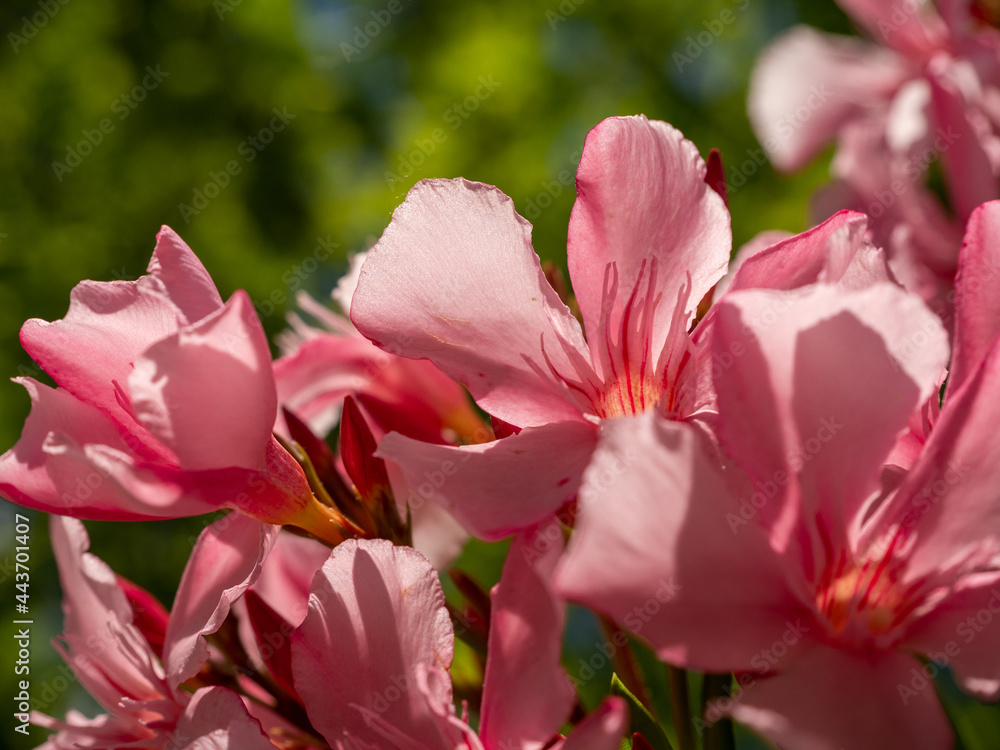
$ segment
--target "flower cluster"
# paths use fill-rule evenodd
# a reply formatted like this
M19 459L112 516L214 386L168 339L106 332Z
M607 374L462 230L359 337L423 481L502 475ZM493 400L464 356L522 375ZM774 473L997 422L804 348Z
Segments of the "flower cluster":
M34 404L19 443L0 459L0 493L15 503L48 512L64 593L65 628L57 648L106 713L32 718L53 732L45 748L333 748L339 750L599 750L696 746L695 733L731 732L734 719L784 748L943 748L953 740L936 692L916 680L928 663L950 668L963 690L986 701L1000 696L999 632L972 625L1000 599L1000 313L990 281L1000 248L1000 201L968 208L948 325L913 286L900 285L884 218L844 210L803 234L750 247L730 266L731 231L718 154L708 161L674 127L639 116L610 118L589 132L582 154L566 252L572 293L532 250L529 224L497 188L464 180L423 180L412 189L381 238L333 292L339 312L303 296L274 363L252 304L241 291L224 303L196 255L169 229L162 229L146 275L136 281L81 282L62 321L27 321L20 340L58 387L20 378ZM220 511L196 542L170 610L91 554L82 519L168 518ZM921 11L891 32L897 52L876 54L887 81L864 79L887 96L836 115L836 127L899 136L890 114L928 89L944 98L958 69L926 65L918 76L906 60L956 42L960 20L933 21ZM590 608L606 627L617 676L604 701L587 707L561 663L567 605ZM499 584L489 593L460 570L450 570L458 598L446 599L440 578L470 535L489 542L512 536ZM658 716L636 649L669 665L674 716ZM868 67L870 51L796 31L771 58L813 43L833 46L841 63ZM473 689L452 680L457 638L482 671ZM705 673L705 704L690 709L686 669ZM819 141L783 142L791 165ZM915 237L926 238L902 213L893 216Z

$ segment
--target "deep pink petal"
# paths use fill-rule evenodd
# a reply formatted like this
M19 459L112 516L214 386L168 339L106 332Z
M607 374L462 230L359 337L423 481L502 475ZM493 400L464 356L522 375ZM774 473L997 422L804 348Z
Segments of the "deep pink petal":
M546 280L530 243L530 225L514 211L513 203L494 187L460 180L423 180L412 189L365 262L352 305L352 319L360 331L387 351L412 358L431 360L453 378L465 384L483 409L521 427L580 417L576 402L552 369L568 378L578 378L576 367L586 348L579 325Z
M917 750L939 750L953 744L950 726L933 687L929 686L910 696L900 692L920 670L920 663L910 655L896 652L877 652L870 654L819 647L778 675L768 678L759 678L744 688L740 699L733 702L732 715L782 747L815 750L883 750L896 747Z
M277 400L267 340L249 297L241 291L234 294L226 306L207 318L155 344L138 358L128 383L136 418L177 455L183 468L188 470L233 467L264 469L266 452L277 411Z
M83 518L130 520L142 518L171 517L204 513L213 508L197 499L182 496L176 486L161 482L142 467L131 449L135 444L130 436L123 437L116 423L104 412L76 398L65 389L54 389L28 378L15 379L27 389L32 400L32 411L25 423L20 441L0 458L0 494L23 506Z
M488 654L484 683L479 735L486 748L501 747L503 742L515 737L523 750L538 750L550 742L569 715L577 695L560 663L565 606L552 592L550 579L563 547L561 526L554 520L518 534L510 548L500 582L493 591Z
M725 273L732 245L729 213L722 198L705 183L706 167L696 147L671 125L639 116L606 118L588 134L577 174L577 195L568 230L568 264L574 291L580 306L594 362L600 361L600 350L607 345L600 334L605 315L609 331L619 332L628 299L642 275L651 273L650 263L655 261L655 287L641 292L661 298L652 330L652 351L655 358L666 342L678 296L686 289L685 324L689 322L700 300ZM618 284L615 299L605 299L608 265L614 264Z
M959 270L955 280L955 342L948 383L948 394L956 392L984 358L1000 330L1000 201L992 201L982 205L973 212L967 225L965 238L959 257Z
M596 441L596 428L589 423L564 422L522 430L518 434L488 443L455 447L422 443L392 432L383 439L377 454L396 466L405 486L395 486L397 499L415 509L430 501L445 508L474 535L488 539L497 539L545 519L574 497Z
M428 750L452 750L450 666L453 654L453 629L436 571L418 552L383 540L351 541L339 545L315 577L306 618L292 636L293 666L296 687L313 724L333 746L349 737L377 747L394 746L384 732L398 732Z
M780 556L769 547L765 533L758 525L742 522L740 507L696 428L686 424L669 422L650 413L604 423L601 439L580 491L580 509L575 531L556 577L558 593L604 613L651 644L663 660L711 672L750 668L759 652L802 618L804 632L815 630L792 573L786 574Z
M207 687L196 691L178 723L170 745L178 750L273 750L274 746L263 731L259 722L249 714L242 700L235 692L223 687Z
M753 290L729 293L718 307L712 351L730 357L714 371L719 401L719 438L726 452L747 471L758 489L787 484L790 490L766 491L771 498L760 510L760 517L772 528L776 545L784 549L789 522L796 516L795 493L799 489L806 517L819 517L831 534L845 534L860 506L877 487L880 468L912 414L934 393L948 355L947 337L938 319L917 298L892 285L880 284L856 292L822 284L794 293Z
M173 606L164 646L164 665L171 684L176 685L196 674L208 658L208 649L203 636L218 631L229 612L231 606L260 575L263 563L279 531L279 527L263 524L239 513L230 513L211 524L199 536L183 574Z
M912 72L898 55L853 38L825 34L804 26L797 26L780 37L759 57L752 74L748 99L749 114L755 133L777 169L788 172L801 168L831 141L845 123L884 103Z

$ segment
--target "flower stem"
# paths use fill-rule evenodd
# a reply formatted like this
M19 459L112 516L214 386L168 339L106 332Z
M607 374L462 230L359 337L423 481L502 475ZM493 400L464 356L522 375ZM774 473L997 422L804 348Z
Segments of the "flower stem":
M688 689L687 673L685 669L667 665L667 673L671 699L671 706L678 747L682 750L697 750L697 745L694 739L692 717Z
M735 750L735 741L732 722L727 717L709 724L705 730L704 737L704 744L705 750ZM702 694L703 707L707 708L713 699L729 696L733 676L729 674L706 674L704 680Z
M602 616L600 620L606 635L608 644L613 644L617 647L620 642L625 645L615 649L613 658L616 672L624 685L649 712L652 716L656 717L656 712L638 668L626 634L611 620Z

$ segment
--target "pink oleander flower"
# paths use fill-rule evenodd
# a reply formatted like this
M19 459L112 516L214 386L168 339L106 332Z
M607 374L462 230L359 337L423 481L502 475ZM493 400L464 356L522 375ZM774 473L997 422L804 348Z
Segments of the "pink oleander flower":
M171 750L210 750L228 746L259 750L274 749L258 721L249 714L241 698L224 687L204 687L191 694L171 684L160 662L159 648L167 628L168 614L150 594L118 576L102 561L88 552L89 540L81 522L56 516L51 519L51 536L63 590L64 632L55 645L82 685L107 712L92 719L72 710L62 722L36 711L31 714L32 723L56 731L38 750L55 750L86 747L95 750L117 750L122 747L167 748Z
M1000 445L996 431L1000 350L995 344L950 399L918 459L895 492L884 499L879 489L881 468L915 407L936 391L948 355L947 336L933 313L895 287L883 285L852 292L822 286L791 293L750 290L731 295L718 308L712 350L727 351L737 342L743 353L715 377L720 409L717 436L731 466L721 470L695 429L648 415L608 424L584 486L591 491L556 579L557 591L623 622L648 599L657 582L672 576L680 592L638 629L663 660L711 672L735 672L741 688L709 710L709 719L728 713L788 750L949 747L952 731L918 655L951 667L960 685L978 697L993 701L1000 693L1000 666L995 635L974 628L976 614L995 607L1000 579ZM752 324L767 311L780 311L765 328ZM604 505L613 506L615 523L607 523ZM629 463L625 450L643 457Z
M229 506L265 522L296 524L331 542L341 538L336 520L313 497L302 469L272 436L277 400L268 343L248 297L240 290L224 304L209 275L193 253L171 229L162 228L146 275L136 281L82 282L73 289L68 315L57 321L28 320L21 329L22 346L60 386L54 389L30 378L16 378L30 393L33 405L19 442L0 458L0 494L24 506L82 518L105 519L167 518L199 514Z
M577 176L577 200L570 219L567 254L570 274L583 326L547 282L530 242L530 224L516 213L510 200L494 187L462 180L426 180L415 185L362 267L350 314L358 329L376 343L407 357L427 359L468 388L476 402L496 419L499 439L488 443L455 447L425 443L392 432L382 440L378 451L419 495L443 505L475 535L493 539L540 521L574 498L603 421L650 410L675 419L711 419L715 413L709 372L716 363L702 356L701 342L711 329L711 312L692 330L698 306L726 272L731 243L728 212L721 197L706 185L706 167L695 147L671 126L639 116L606 119L588 134ZM888 277L880 253L864 240L865 217L844 212L808 233L784 241L748 259L732 277L731 290L751 286L788 288L824 279L857 285Z
M847 13L871 34L876 43L821 33L801 25L786 33L762 55L752 76L749 103L750 120L776 168L791 172L803 166L832 140L838 144L831 170L836 183L818 197L816 208L821 217L843 207L863 211L873 218L874 242L888 249L896 275L946 317L950 314L951 289L963 227L977 205L997 197L1000 161L1000 36L986 3L941 1L936 4L914 0L837 0ZM941 159L950 206L945 208L925 184L928 166Z
M292 636L292 674L310 720L334 750L543 750L617 750L628 718L623 701L612 697L564 740L557 733L570 714L574 700L572 685L559 665L564 606L553 596L547 580L562 549L560 544L547 544L533 564L535 529L520 534L513 544L500 583L494 591L486 671L478 734L455 712L449 670L453 655L453 627L436 571L426 559L410 548L396 547L383 540L348 541L336 548L314 579L306 616Z

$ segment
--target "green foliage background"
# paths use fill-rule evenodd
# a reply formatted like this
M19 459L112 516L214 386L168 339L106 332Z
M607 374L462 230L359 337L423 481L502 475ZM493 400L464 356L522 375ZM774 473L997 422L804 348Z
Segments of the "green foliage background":
M849 34L849 22L831 0L445 0L215 0L5 0L0 11L0 375L44 377L18 346L18 328L27 318L59 319L66 311L70 289L82 279L134 278L144 272L160 224L173 226L201 257L225 297L242 287L255 299L269 335L278 334L297 288L324 298L345 266L345 255L375 241L410 186L420 178L460 176L498 185L534 223L535 247L543 257L564 262L567 222L573 199L571 175L586 132L605 116L641 113L676 124L704 153L720 147L730 174L735 246L764 229L804 230L809 194L826 178L828 157L790 179L752 161L758 147L745 116L746 84L754 59L771 37L798 21ZM202 518L152 524L89 524L95 553L169 603ZM59 687L59 661L46 641L61 629L57 572L51 560L43 515L30 512L33 523L31 607L36 621L32 684ZM0 529L1 695L14 695L11 649L13 506L5 504ZM22 387L0 380L0 451L14 444L30 405ZM499 572L497 554L467 554L466 564L488 586ZM196 198L233 159L240 170L195 214ZM60 716L68 706L92 707L71 683L57 693L48 710ZM276 110L287 113L290 122L260 151L247 141L269 126ZM337 244L337 256L319 265L312 261L319 242ZM89 151L81 142L101 129L108 130ZM162 83L148 77L147 69L162 71Z

